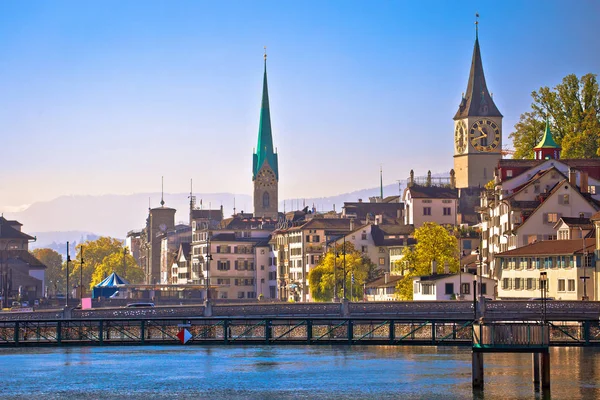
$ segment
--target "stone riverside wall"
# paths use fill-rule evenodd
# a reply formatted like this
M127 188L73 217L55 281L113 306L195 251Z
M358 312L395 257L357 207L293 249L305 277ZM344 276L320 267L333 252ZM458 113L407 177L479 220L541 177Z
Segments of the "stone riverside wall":
M414 302L366 302L324 303L274 303L212 304L208 307L201 305L163 306L151 308L128 308L118 307L87 310L53 310L29 312L0 312L0 321L23 320L90 319L124 319L190 317L294 317L387 318L411 320L474 320L473 303L464 301L416 301ZM542 301L488 301L480 307L486 320L538 320L542 318L543 306ZM548 301L546 305L546 315L548 320L597 320L600 316L600 302L562 301Z

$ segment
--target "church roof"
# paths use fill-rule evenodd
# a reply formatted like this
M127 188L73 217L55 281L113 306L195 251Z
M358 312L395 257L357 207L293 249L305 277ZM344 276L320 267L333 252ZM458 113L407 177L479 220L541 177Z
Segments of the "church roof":
M464 118L470 116L489 116L502 117L502 115L496 106L487 88L483 68L478 37L476 36L471 65L467 89L462 99L457 112L454 117L455 120Z
M555 148L559 149L561 148L554 140L552 134L550 130L549 120L546 120L546 126L544 134L541 140L534 148L535 149L546 148Z
M253 156L253 180L255 179L258 173L265 163L266 162L273 171L277 179L279 179L278 170L278 159L277 155L274 151L271 126L267 79L266 60L266 53L265 55L262 101L261 107L258 138L256 152Z

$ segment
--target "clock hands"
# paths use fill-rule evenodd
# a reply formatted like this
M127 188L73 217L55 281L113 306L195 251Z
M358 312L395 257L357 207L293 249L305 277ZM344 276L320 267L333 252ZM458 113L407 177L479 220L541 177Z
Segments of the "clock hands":
M477 126L477 130L481 132L482 134L483 135L473 138L471 139L473 140L478 140L487 137L487 133L479 126Z

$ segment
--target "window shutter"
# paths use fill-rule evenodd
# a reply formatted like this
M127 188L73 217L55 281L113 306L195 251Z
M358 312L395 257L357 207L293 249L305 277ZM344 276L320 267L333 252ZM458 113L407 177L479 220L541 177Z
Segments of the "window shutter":
M533 278L532 281L533 281L532 284L532 290L536 290L537 289L536 285L537 281L537 279Z
M236 259L234 262L234 269L237 270L238 270L238 262Z
M225 269L229 270L230 268L230 262L228 259L226 266L227 264L227 268Z

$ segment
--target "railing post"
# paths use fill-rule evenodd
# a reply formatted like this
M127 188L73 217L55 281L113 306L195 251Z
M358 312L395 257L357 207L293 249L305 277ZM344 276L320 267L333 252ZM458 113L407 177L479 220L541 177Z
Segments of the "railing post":
M268 320L265 320L265 341L267 345L268 343L269 345L272 334L271 330L272 328L272 322L270 319L266 319Z
M141 343L142 345L145 344L145 320L142 320L140 324L140 329Z
M353 321L350 319L348 319L347 322L347 333L349 344L352 344L353 340Z
M229 322L226 318L223 322L223 329L224 331L223 335L224 339L224 343L227 344L229 343Z
M310 344L311 344L312 340L312 320L308 319L310 320L306 320L306 325L307 339L307 343Z
M393 320L389 321L389 338L390 342L393 342L395 339L395 324Z
M61 321L57 321L56 336L57 344L60 345L62 340L62 325Z
M589 346L590 344L590 321L587 320L583 322L583 327L582 325L583 331L583 335L585 346Z
M103 345L103 338L104 334L103 329L103 320L99 320L98 332L99 344L102 345Z
M436 341L436 328L435 323L433 320L431 323L431 335L432 343L435 343Z
M14 334L14 339L15 345L17 345L18 347L19 341L19 335L20 331L19 322L17 321L15 321Z

